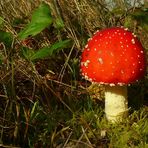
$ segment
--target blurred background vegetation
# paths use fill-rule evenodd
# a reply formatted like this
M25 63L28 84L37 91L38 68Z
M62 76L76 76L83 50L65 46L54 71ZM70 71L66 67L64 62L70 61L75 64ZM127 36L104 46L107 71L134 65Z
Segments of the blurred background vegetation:
M148 147L148 92L148 85L147 72L143 80L129 87L129 99L130 115L123 123L113 125L107 122L104 116L104 89L102 85L98 88L81 78L79 74L79 56L89 37L91 37L96 30L114 26L122 26L127 27L138 36L144 47L147 55L148 45L148 4L147 0L92 0L35 0L6 0L0 2L0 147L34 147L38 148L42 147L69 148L122 148L135 147L144 148Z

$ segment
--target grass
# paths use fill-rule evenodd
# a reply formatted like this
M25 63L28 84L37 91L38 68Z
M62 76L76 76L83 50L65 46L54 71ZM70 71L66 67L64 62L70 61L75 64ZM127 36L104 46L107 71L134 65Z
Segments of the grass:
M0 29L6 39L0 43L0 147L40 147L71 148L120 148L144 148L148 147L148 103L147 99L148 95L147 74L142 81L129 87L129 117L119 124L112 124L107 121L104 114L104 87L97 88L81 78L79 74L79 57L81 54L81 50L85 45L88 38L98 29L114 26L125 26L137 34L147 52L148 46L148 23L146 18L147 14L147 2L143 5L139 2L138 7L130 5L121 0L115 0L109 3L101 0L99 1L84 0L80 1L76 0L69 1L67 0L57 1L53 0L49 2L46 1L50 8L53 21L51 25L36 35L22 40L19 39L19 33L26 25L30 20L34 9L38 7L41 1L37 0L35 2L22 0L18 3L14 0L11 2L0 2ZM32 61L30 58L33 53L47 46L52 46L53 52L47 57ZM61 41L67 40L71 40L70 44L57 44L63 48L58 51L55 45ZM110 9L110 4L114 4L114 8ZM4 33L9 31L10 35ZM144 19L141 21L141 15ZM1 36L0 41L3 40Z

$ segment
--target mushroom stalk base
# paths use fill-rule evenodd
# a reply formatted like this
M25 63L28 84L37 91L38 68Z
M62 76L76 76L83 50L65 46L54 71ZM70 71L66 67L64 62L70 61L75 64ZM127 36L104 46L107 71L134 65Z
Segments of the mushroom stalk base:
M113 122L117 122L122 121L126 116L127 118L128 113L128 109L127 92L127 87L125 86L106 86L105 89L105 109L106 117L109 121Z

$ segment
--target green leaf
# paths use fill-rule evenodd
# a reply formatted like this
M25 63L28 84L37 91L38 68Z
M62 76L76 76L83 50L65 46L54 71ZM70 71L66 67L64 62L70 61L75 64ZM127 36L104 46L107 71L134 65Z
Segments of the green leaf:
M9 48L11 47L13 39L13 37L11 33L3 31L0 30L0 42L3 42L6 47Z
M70 43L70 40L63 40L65 41L60 41L54 44L50 47L45 47L37 51L31 58L32 62L34 60L46 58L46 57L51 56L55 53L56 53L64 48L68 47Z
M34 51L33 50L26 47L22 47L21 54L23 57L24 58L30 61L31 58L34 53Z
M47 27L51 25L52 23L52 18L50 8L47 4L43 3L33 12L33 13L31 21L24 29L25 30L23 30L19 33L19 37L20 39L24 39L28 37L29 36L34 36L41 32L43 30Z
M55 28L59 29L64 28L64 23L62 19L60 18L56 18L54 22Z

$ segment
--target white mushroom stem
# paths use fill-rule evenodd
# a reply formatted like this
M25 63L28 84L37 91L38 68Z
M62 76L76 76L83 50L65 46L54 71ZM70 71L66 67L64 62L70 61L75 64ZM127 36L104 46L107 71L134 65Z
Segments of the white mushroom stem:
M109 121L114 122L118 122L125 118L126 116L127 118L128 112L128 108L127 91L127 86L106 86L105 89L105 109L106 117Z

